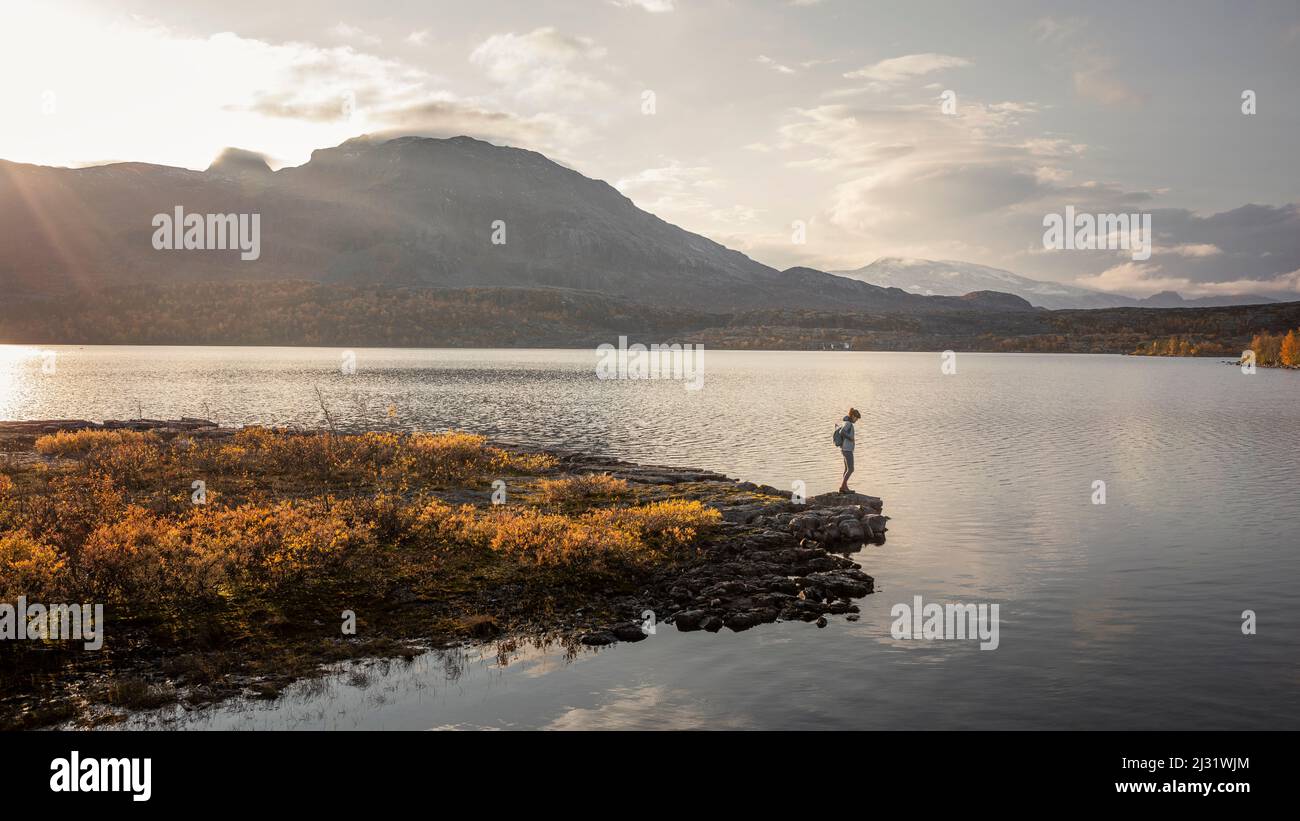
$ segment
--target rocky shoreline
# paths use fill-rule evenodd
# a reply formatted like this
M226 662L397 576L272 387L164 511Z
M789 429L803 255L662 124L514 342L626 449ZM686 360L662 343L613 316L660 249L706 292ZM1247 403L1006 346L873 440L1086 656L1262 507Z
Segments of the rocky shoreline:
M644 611L682 631L746 630L764 623L798 620L826 625L825 616L847 614L852 620L859 609L852 601L874 592L874 580L846 555L869 543L883 545L889 517L882 515L883 500L868 495L829 493L797 503L777 488L732 480L722 474L668 466L648 466L588 455L560 455L570 471L606 473L631 482L680 489L676 496L699 500L721 511L724 522L720 532L701 546L701 555L691 562L658 571L639 595L613 604L629 619L582 633L580 641L591 646L646 638Z
M851 556L867 544L884 544L887 522L881 498L859 494L823 494L799 503L777 488L735 480L717 472L681 467L638 464L606 456L542 449L525 449L499 443L507 451L547 453L556 460L554 475L605 474L626 481L640 501L695 500L720 512L722 521L697 542L691 556L678 556L629 580L619 591L593 592L561 611L533 611L509 589L489 590L471 606L484 617L473 619L474 628L462 637L392 633L399 645L447 646L456 642L524 639L541 635L573 647L597 648L621 642L639 642L667 624L681 631L741 631L777 621L802 621L826 627L828 617L840 615L856 621L859 608L853 601L874 592L874 581ZM33 451L36 438L59 431L98 430L153 431L166 438L219 439L234 436L238 431L203 419L172 420L40 420L0 423L0 466L54 461ZM419 614L444 612L448 604L400 587L389 592L386 606L396 612ZM228 680L228 686L209 686L214 701L253 685L272 695L295 676L288 673L284 682ZM473 491L447 500L484 504ZM139 660L148 679L151 665L148 653Z
M638 464L609 457L541 449L557 457L563 471L574 473L606 473L667 497L696 499L719 510L724 520L719 532L702 544L698 559L657 572L639 595L609 602L626 620L575 631L583 644L600 645L645 639L648 609L657 623L668 623L683 631L745 630L764 623L799 620L824 626L826 616L858 613L852 601L874 591L874 580L846 555L868 544L884 544L889 517L882 514L884 500L870 495L827 493L796 503L791 493L699 469ZM0 421L0 438L47 435L62 430L129 430L217 438L232 436L236 430L205 419L184 418L176 420L50 420Z

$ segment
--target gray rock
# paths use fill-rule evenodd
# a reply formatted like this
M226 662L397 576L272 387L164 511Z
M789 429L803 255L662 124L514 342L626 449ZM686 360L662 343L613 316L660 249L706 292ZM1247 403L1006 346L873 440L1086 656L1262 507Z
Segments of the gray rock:
M699 630L701 625L702 620L707 616L704 610L685 610L677 613L670 618L680 631L690 631Z
M874 587L874 580L862 571L853 569L811 573L806 580L805 593L811 589L825 597L840 598L856 598L864 596L872 592Z
M629 622L615 626L612 631L614 635L618 640L628 642L636 642L644 640L647 636L639 624Z

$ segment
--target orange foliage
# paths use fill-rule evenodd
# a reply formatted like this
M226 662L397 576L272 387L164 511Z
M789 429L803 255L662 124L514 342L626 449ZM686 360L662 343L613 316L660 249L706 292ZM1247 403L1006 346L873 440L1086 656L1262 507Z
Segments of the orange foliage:
M53 456L83 456L92 452L110 449L117 446L146 444L157 445L161 441L156 433L125 430L101 430L88 429L75 431L59 431L54 434L42 436L36 440L35 448L38 453Z
M562 565L591 564L610 557L639 564L664 552L688 546L700 532L720 522L720 514L696 501L675 500L628 508L594 510L577 517L542 512L532 508L494 507L482 513L469 504L455 508L438 501L430 502L420 514L419 520L426 535L491 549L537 565Z
M6 474L0 473L0 591L35 596L58 590L79 598L124 606L133 614L176 612L191 606L304 590L320 584L382 590L386 574L405 561L427 574L434 559L455 558L496 568L562 567L598 574L614 563L641 565L688 545L720 515L697 502L678 501L568 514L521 507L454 505L432 499L425 488L447 482L477 487L485 478L548 470L556 464L550 455L513 453L489 445L483 437L461 432L430 434L371 433L339 435L247 428L224 440L118 431L84 431L39 438L39 452L68 460L27 474L22 494ZM555 502L626 494L627 482L604 474L540 480L540 496ZM207 503L191 505L190 486L196 476L208 483Z
M1279 356L1281 364L1287 367L1300 367L1300 337L1295 330L1290 330L1281 343Z
M65 585L65 561L55 548L38 541L24 530L0 534L0 600L13 603L19 596L24 595L35 601L44 601L56 597Z
M628 484L626 480L605 474L584 474L556 479L543 479L538 482L538 497L543 503L554 504L584 501L593 498L622 496L628 492Z

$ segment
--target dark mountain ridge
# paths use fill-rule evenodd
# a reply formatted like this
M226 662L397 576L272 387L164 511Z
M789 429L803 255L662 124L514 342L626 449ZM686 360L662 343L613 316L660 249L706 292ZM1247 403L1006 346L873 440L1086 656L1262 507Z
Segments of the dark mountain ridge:
M303 280L352 285L563 288L583 290L648 304L727 310L752 308L915 311L1034 310L1019 298L923 296L803 268L778 271L642 210L607 183L586 177L533 151L498 146L467 137L375 139L364 137L313 152L309 163L272 172L260 156L231 148L203 172L142 163L121 163L75 170L0 162L0 284L11 293L59 293L120 284L176 281ZM235 250L155 250L153 216L172 213L180 205L186 214L260 214L260 255L245 262Z

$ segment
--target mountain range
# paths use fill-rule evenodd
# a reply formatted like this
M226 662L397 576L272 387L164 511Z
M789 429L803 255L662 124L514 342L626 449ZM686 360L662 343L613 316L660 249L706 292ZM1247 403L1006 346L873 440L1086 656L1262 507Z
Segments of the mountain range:
M1006 271L968 263L884 258L856 271L827 272L805 267L777 270L646 212L605 182L586 177L535 152L492 144L472 138L360 137L313 153L308 163L273 171L258 154L229 148L204 172L137 162L79 168L58 168L0 161L0 287L10 296L48 297L115 286L158 283L306 281L347 286L537 288L585 292L649 305L719 311L755 309L861 311L907 314L1133 306L1166 307L1228 303L1186 300L1173 293L1142 300L1025 278ZM173 213L180 206L186 214L259 214L260 248L256 259L241 259L239 250L156 250L154 216ZM1233 303L1272 301L1261 298L1235 298Z
M913 258L883 257L866 266L853 270L831 272L841 276L922 295L959 295L979 290L999 291L1019 296L1036 306L1051 309L1080 309L1126 307L1154 307L1158 308L1207 307L1272 303L1277 300L1257 295L1218 296L1187 299L1173 291L1164 291L1145 298L1138 298L1103 292L1066 284L1036 280L1001 269L952 259L937 261Z
M47 294L106 285L177 281L311 281L349 285L559 288L593 292L649 304L712 309L779 308L913 312L1034 309L1025 301L1005 295L923 296L802 267L780 271L643 211L606 182L590 179L535 152L496 145L466 137L443 139L405 137L394 139L357 138L313 153L307 164L273 171L256 155L230 149L204 172L134 162L75 169L0 162L0 282L9 293ZM186 214L260 214L260 253L255 260L241 260L238 250L157 251L153 244L155 215L171 214L180 205Z

